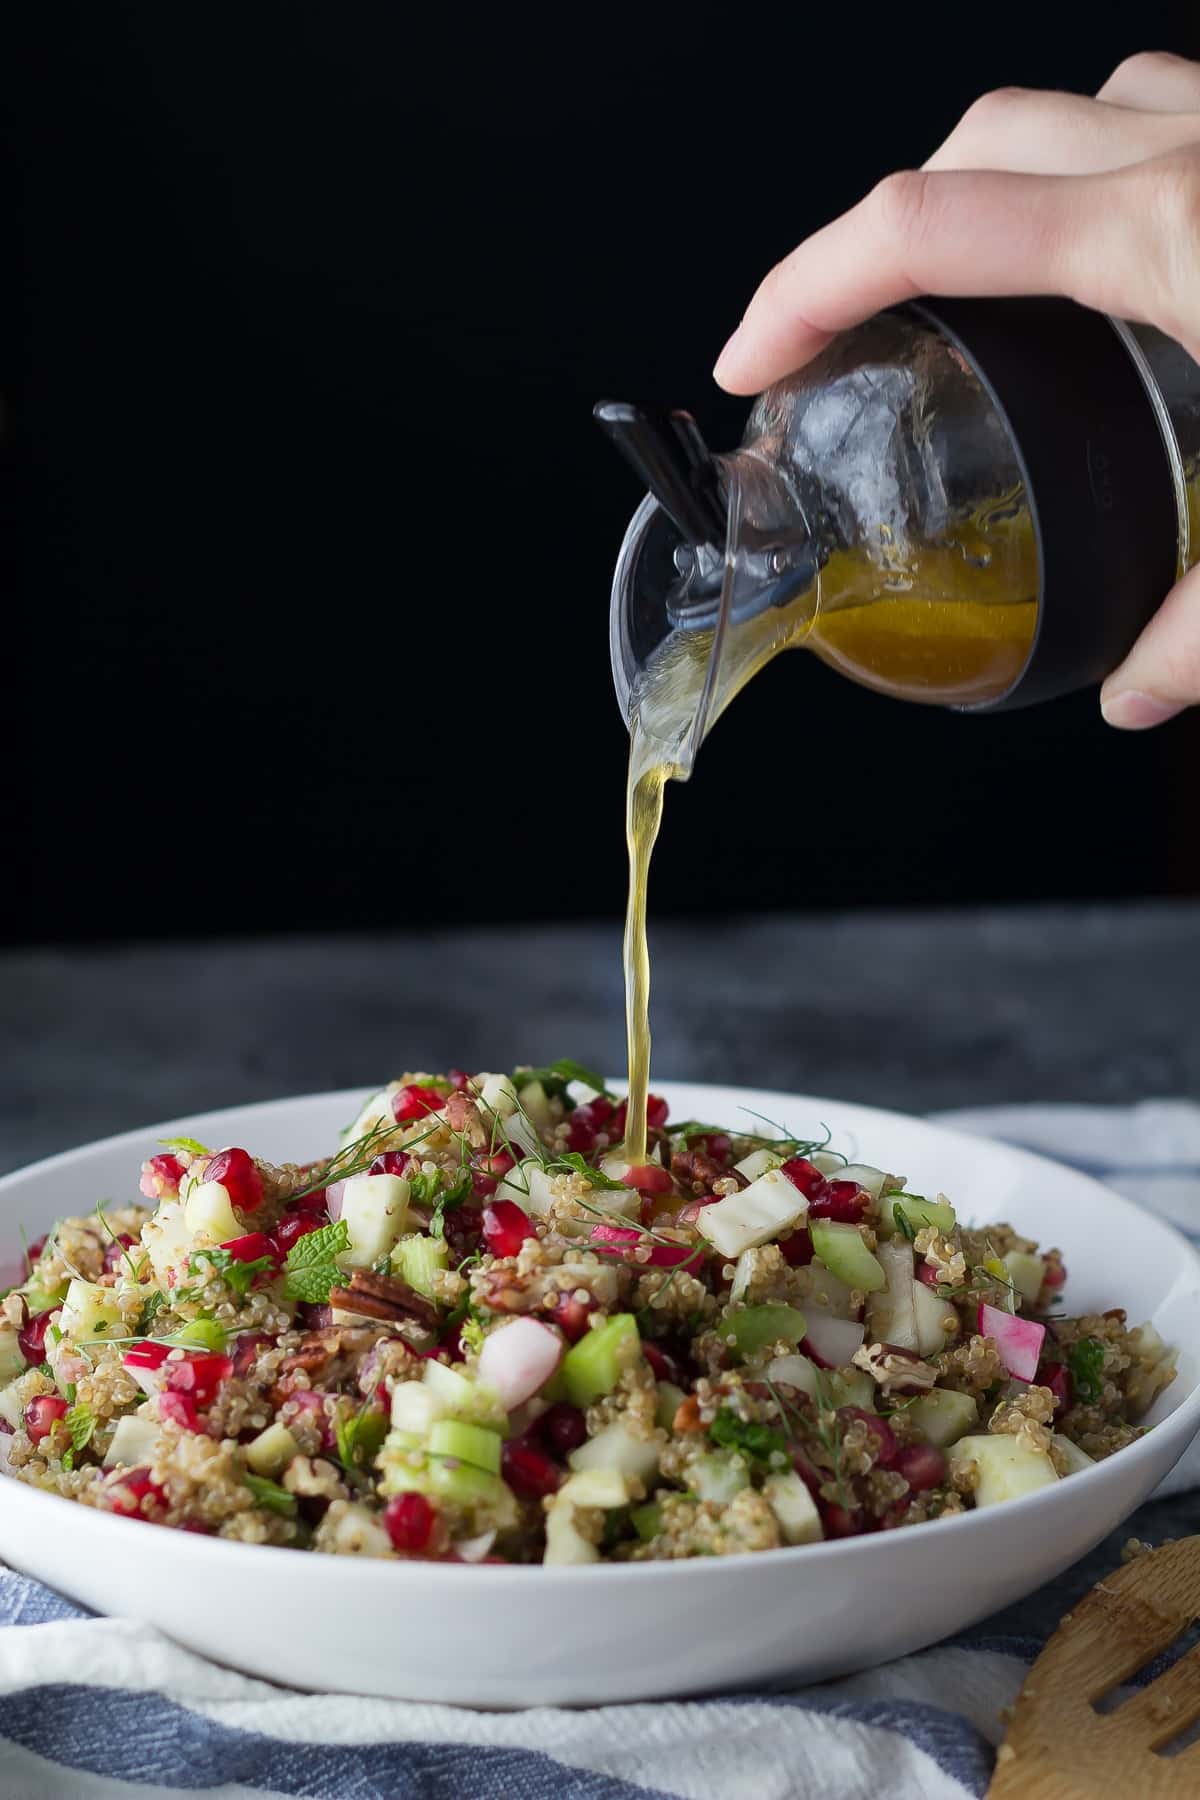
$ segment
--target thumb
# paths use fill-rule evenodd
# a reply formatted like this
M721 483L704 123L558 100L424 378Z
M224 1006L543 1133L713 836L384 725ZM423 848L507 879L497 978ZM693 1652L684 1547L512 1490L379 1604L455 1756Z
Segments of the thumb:
M1200 565L1179 581L1148 624L1122 664L1106 679L1099 698L1103 715L1108 724L1124 729L1142 729L1160 724L1192 704L1200 704Z

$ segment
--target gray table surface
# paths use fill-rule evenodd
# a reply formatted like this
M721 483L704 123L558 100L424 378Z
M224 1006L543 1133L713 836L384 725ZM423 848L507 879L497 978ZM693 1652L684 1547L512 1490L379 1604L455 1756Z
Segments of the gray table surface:
M912 1110L1033 1100L1109 1102L1200 1094L1200 904L1157 904L742 919L702 924L659 921L653 930L655 1069L661 1078L735 1081L807 1091ZM0 1170L123 1129L226 1104L342 1086L368 1087L408 1066L502 1067L567 1055L612 1071L623 1066L619 932L609 924L87 949L16 951L0 956ZM1108 1567L1131 1532L1153 1542L1196 1528L1196 1499L1188 1495L1149 1505L1065 1576L995 1621L996 1629L1039 1638Z

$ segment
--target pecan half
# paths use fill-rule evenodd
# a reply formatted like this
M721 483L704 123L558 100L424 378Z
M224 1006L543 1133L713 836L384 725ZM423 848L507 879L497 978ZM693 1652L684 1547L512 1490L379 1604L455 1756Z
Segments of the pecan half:
M355 1269L348 1284L330 1289L329 1303L332 1307L387 1322L415 1321L430 1328L436 1328L441 1319L436 1306L401 1279L369 1270Z

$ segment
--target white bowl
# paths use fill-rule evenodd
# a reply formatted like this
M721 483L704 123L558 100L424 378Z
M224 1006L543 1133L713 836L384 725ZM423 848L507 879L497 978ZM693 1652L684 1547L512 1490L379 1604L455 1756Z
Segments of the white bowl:
M833 1676L920 1649L1028 1593L1079 1558L1144 1500L1200 1428L1200 1257L1174 1230L1083 1175L1031 1154L888 1112L827 1100L704 1086L663 1084L674 1115L737 1124L745 1107L806 1135L827 1122L838 1148L906 1175L915 1191L946 1191L966 1222L1005 1221L1065 1253L1069 1312L1124 1305L1132 1323L1148 1319L1180 1350L1179 1376L1154 1408L1147 1437L1104 1463L1021 1500L919 1527L798 1549L685 1562L567 1568L393 1564L240 1545L124 1519L40 1493L14 1480L0 1481L0 1557L97 1611L140 1617L199 1652L259 1676L303 1687L494 1707L612 1702ZM125 1198L158 1139L185 1131L215 1145L243 1144L266 1158L302 1160L327 1153L362 1098L356 1091L231 1109L127 1134L53 1158L0 1180L0 1247L107 1197Z

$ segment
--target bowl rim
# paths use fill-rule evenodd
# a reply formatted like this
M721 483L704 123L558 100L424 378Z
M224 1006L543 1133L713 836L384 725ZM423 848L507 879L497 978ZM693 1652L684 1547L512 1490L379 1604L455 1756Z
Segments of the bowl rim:
M251 1556L259 1567L285 1573L292 1565L276 1562L280 1552L307 1557L319 1572L325 1563L339 1582L378 1582L381 1566L397 1572L384 1578L410 1582L445 1581L448 1571L466 1568L498 1590L536 1579L555 1588L605 1578L624 1582L646 1580L650 1571L666 1579L716 1580L724 1569L779 1568L853 1558L887 1558L894 1543L911 1543L911 1527L759 1552L642 1562L606 1562L560 1567L537 1564L476 1564L315 1554L289 1546L253 1544L175 1529L168 1532L178 1554L210 1563L236 1551L247 1575ZM1002 1157L1036 1175L1050 1173L1099 1194L1138 1221L1148 1220L1165 1235L1176 1253L1176 1282L1189 1270L1200 1292L1200 1251L1171 1223L1078 1168L1020 1145L980 1135L929 1118L858 1102L729 1084L658 1079L654 1086L669 1098L673 1090L763 1096L789 1104L839 1109L918 1126L969 1151ZM1070 1477L992 1508L976 1509L923 1522L938 1529L935 1542L970 1541L968 1534L988 1533L997 1518L1011 1519L1018 1507L1032 1520L1035 1511L1045 1512L1048 1523L1065 1504L1064 1489L1076 1494L1075 1481L1097 1482L1119 1461L1126 1472L1148 1460L1165 1433L1179 1445L1164 1474L1177 1462L1200 1429L1200 1343L1192 1388L1166 1417L1118 1454ZM114 1134L58 1152L0 1176L0 1198L32 1176L52 1173L87 1161L93 1154L144 1145L147 1137L177 1136L225 1113L280 1111L309 1103L352 1103L367 1090L357 1086L232 1104ZM9 1477L0 1477L0 1494L17 1503L51 1501L102 1522L100 1530L138 1531L149 1523L94 1508Z

